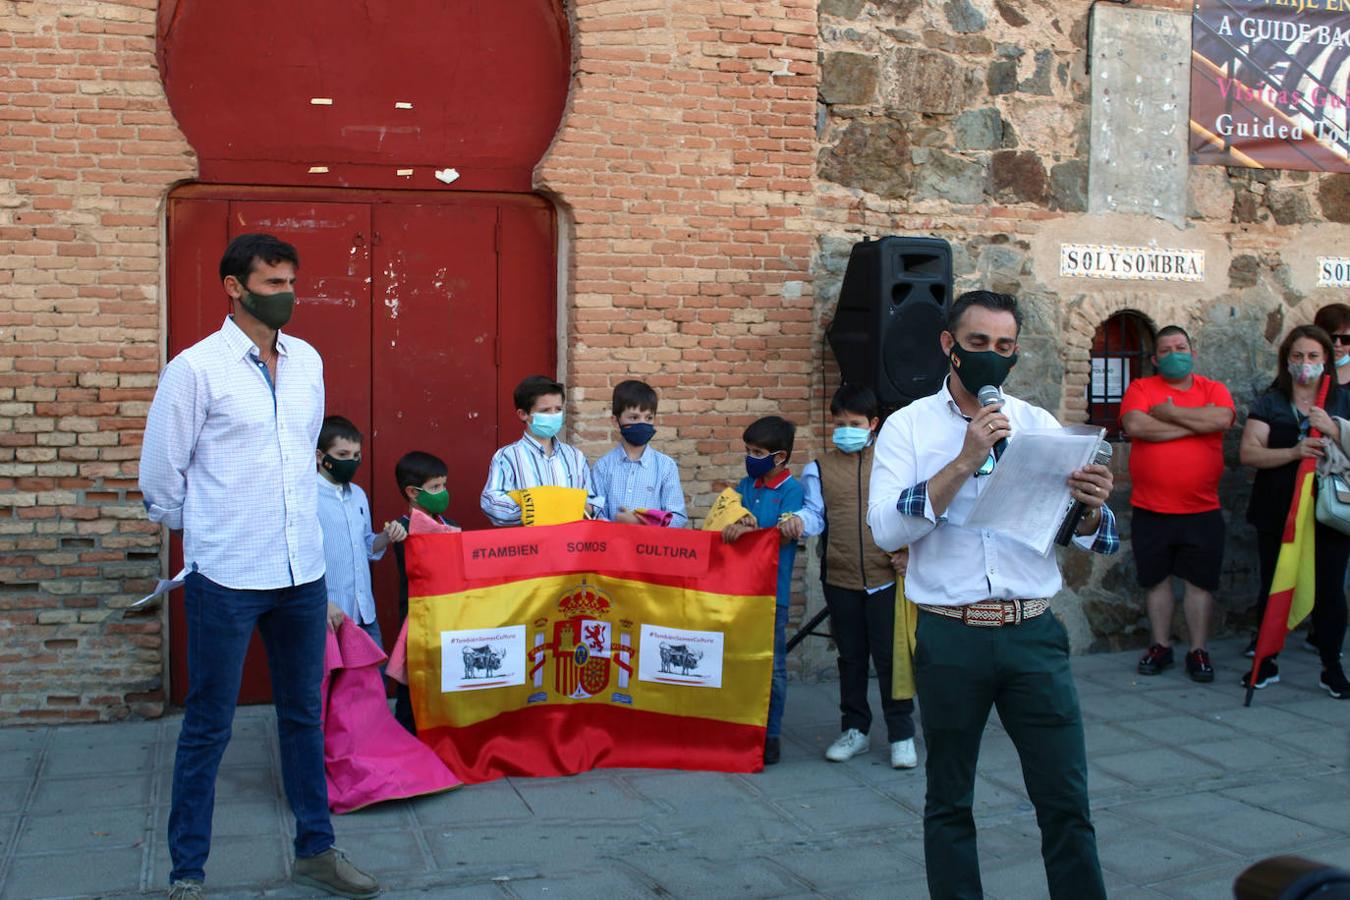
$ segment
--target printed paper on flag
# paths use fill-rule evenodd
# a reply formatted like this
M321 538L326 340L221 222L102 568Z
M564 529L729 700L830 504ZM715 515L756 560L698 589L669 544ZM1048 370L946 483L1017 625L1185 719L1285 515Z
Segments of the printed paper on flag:
M447 631L442 632L440 638L442 653L441 692L472 690L523 684L526 678L525 626L512 626L500 629Z
M695 631L664 626L643 625L640 634L639 680L696 687L721 688L722 682L724 635L720 632Z

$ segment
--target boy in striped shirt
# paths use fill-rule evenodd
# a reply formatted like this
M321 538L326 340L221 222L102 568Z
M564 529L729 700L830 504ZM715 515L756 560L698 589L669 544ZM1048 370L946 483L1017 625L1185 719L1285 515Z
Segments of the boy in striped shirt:
M556 438L564 422L565 389L561 383L542 375L527 376L516 388L513 397L517 415L525 428L520 440L500 448L492 457L487 480L480 498L481 509L493 524L499 526L517 526L522 524L520 505L509 495L511 491L546 486L580 488L587 492L587 516L603 519L604 497L596 494L592 482L590 468L582 452Z

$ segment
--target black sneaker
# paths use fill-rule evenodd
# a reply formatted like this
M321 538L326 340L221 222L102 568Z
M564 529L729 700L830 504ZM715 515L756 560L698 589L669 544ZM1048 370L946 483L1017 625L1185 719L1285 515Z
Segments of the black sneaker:
M1185 669L1190 678L1194 681L1202 683L1208 683L1214 680L1215 675L1208 652L1203 649L1196 649L1189 652L1185 658Z
M1248 659L1254 659L1257 643L1257 637L1253 636L1243 652L1243 656Z
M1280 677L1278 673L1278 667L1273 657L1262 660L1260 665L1256 682L1254 686L1258 690L1280 681ZM1241 683L1244 688L1249 686L1251 682L1251 674L1250 670L1242 676Z
M1172 665L1174 661L1173 649L1159 644L1153 644L1139 661L1137 667L1139 674L1150 676L1160 674L1162 670Z
M777 737L767 737L765 741L763 760L766 766L777 764L780 760L781 754L781 740Z
M1345 699L1350 696L1350 683L1339 665L1331 669L1323 670L1319 683L1321 687L1327 691L1333 699Z

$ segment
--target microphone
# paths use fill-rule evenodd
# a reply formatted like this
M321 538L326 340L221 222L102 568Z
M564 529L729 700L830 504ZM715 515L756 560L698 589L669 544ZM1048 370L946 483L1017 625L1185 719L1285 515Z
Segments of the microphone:
M1002 402L1003 398L998 387L991 385L984 385L977 393L977 398L980 406L985 407ZM993 448L995 459L999 459L1006 449L1007 439L1002 437L995 444Z
M1071 505L1056 537L1055 542L1060 546L1068 546L1075 535L1077 529L1086 513L1087 508L1081 501L1075 500ZM1111 444L1106 441L1100 441L1095 455L1093 459L1093 464L1108 465L1113 455Z

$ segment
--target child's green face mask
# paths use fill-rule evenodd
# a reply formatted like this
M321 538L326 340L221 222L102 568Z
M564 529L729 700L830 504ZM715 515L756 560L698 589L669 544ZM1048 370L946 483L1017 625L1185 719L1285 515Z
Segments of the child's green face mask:
M449 500L448 490L443 489L436 492L429 492L420 488L416 501L417 505L427 512L433 515L439 515L447 509Z

